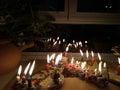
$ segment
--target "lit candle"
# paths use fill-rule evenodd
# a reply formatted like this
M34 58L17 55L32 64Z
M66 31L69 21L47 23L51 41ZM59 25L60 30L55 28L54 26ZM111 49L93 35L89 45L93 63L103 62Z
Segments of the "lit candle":
M22 83L24 84L26 81L26 75L30 66L30 62L29 62L24 71L24 75L22 77Z
M59 40L59 37L57 37L57 40Z
M119 76L120 74L120 57L118 57L118 64L119 64L117 68L117 72Z
M90 62L91 60L91 65L92 67L95 61L94 58L94 54L92 50L91 53L92 56Z
M63 42L65 42L65 39L63 39Z
M85 41L85 47L87 47L87 43L89 42Z
M46 68L46 72L48 72L49 74L50 66L50 57L51 56L47 55L47 61Z
M79 44L82 48L82 42L80 40Z
M88 50L86 50L86 60L88 60L88 56L89 56Z
M102 61L100 61L98 67L99 72L101 75L102 69Z
M73 65L74 61L74 57L72 57L71 61L71 65Z
M81 60L82 62L84 59L82 50L80 48Z
M95 71L95 77L97 74L97 68L95 68L94 73Z
M20 65L18 71L18 75L16 77L17 81L19 82L21 78L20 77L22 69L22 65Z
M69 49L69 46L67 46L65 52L65 57L68 57L68 53L67 53Z
M62 54L58 54L55 61L55 65L58 67L59 62L62 58Z
M85 61L81 63L81 70L83 71L86 65L86 62Z
M55 54L54 52L50 57L49 55L49 63L53 66L54 66Z
M32 83L31 85L32 76L31 78L33 71L33 70L35 66L35 60L34 60L31 67L29 71L28 84L28 89L31 88L32 88Z

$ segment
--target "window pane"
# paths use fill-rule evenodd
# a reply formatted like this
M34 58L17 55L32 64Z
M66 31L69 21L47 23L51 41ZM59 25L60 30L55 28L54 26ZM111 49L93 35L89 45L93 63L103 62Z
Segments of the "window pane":
M30 2L34 3L34 8L37 8L41 10L42 11L64 11L64 8L65 0L33 0Z
M120 1L118 0L77 0L77 11L80 12L106 12L115 13L120 12L120 11L119 8L118 10Z

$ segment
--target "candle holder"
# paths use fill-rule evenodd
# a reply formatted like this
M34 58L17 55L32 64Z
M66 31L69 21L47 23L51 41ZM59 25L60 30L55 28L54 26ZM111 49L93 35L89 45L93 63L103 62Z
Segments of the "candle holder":
M27 80L28 80L28 86L27 90L34 90L34 88L32 86L32 82L31 84L32 78L30 75Z

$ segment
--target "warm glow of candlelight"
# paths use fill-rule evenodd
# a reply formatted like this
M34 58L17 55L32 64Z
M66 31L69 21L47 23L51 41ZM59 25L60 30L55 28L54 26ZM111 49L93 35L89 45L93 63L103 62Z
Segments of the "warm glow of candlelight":
M55 42L55 39L53 39L53 42Z
M88 41L85 41L85 45L87 42Z
M75 40L73 40L73 45L75 42Z
M120 65L120 57L118 57L118 62Z
M76 64L77 66L79 64L77 59Z
M92 50L91 53L92 57L94 57L94 52Z
M72 44L70 42L67 46L70 47L68 46L72 46Z
M65 39L63 39L63 42L65 42Z
M82 62L81 65L81 69L84 69L86 65L86 62Z
M78 42L76 42L76 46L78 47Z
M49 57L49 61L53 60L55 57L55 53L54 53Z
M94 71L95 72L98 70L95 68Z
M69 48L67 45L66 50L67 53L69 49Z
M53 44L54 47L57 43L57 42L56 40Z
M51 56L47 55L47 63L50 63L50 57Z
M18 72L19 77L22 71L22 65L20 65L18 71Z
M101 62L101 57L99 53L98 52L98 57Z
M72 57L71 62L72 65L74 61L74 57Z
M59 40L59 37L57 37L57 40Z
M82 42L80 40L79 44L82 48Z
M100 61L99 64L98 69L101 74L102 68L102 61Z
M80 48L80 53L82 57L83 55L83 53L81 49Z
M60 60L62 60L62 53L59 54Z
M77 48L77 46L78 45L74 44L74 47Z
M103 65L104 68L106 68L106 62L104 62Z
M88 59L89 54L87 49L86 52L86 56Z
M33 72L33 70L35 66L35 60L34 60L30 69L29 74L31 76Z
M58 43L61 44L61 43L60 39Z
M24 71L24 75L26 75L30 66L31 63L29 62Z
M60 54L58 55L57 56L55 61L55 65L58 65L59 61L62 59L62 55Z
M48 39L51 41L52 39L53 38Z

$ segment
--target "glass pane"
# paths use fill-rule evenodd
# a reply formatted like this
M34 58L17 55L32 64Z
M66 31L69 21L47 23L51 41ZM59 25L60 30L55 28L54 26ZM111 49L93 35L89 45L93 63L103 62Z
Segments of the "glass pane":
M120 1L118 0L77 0L77 11L80 12L106 12L115 13L120 12L120 9L119 11L120 7L119 8Z
M65 0L32 0L31 2L35 4L33 4L34 6L33 7L41 10L42 11L64 11L64 8Z

